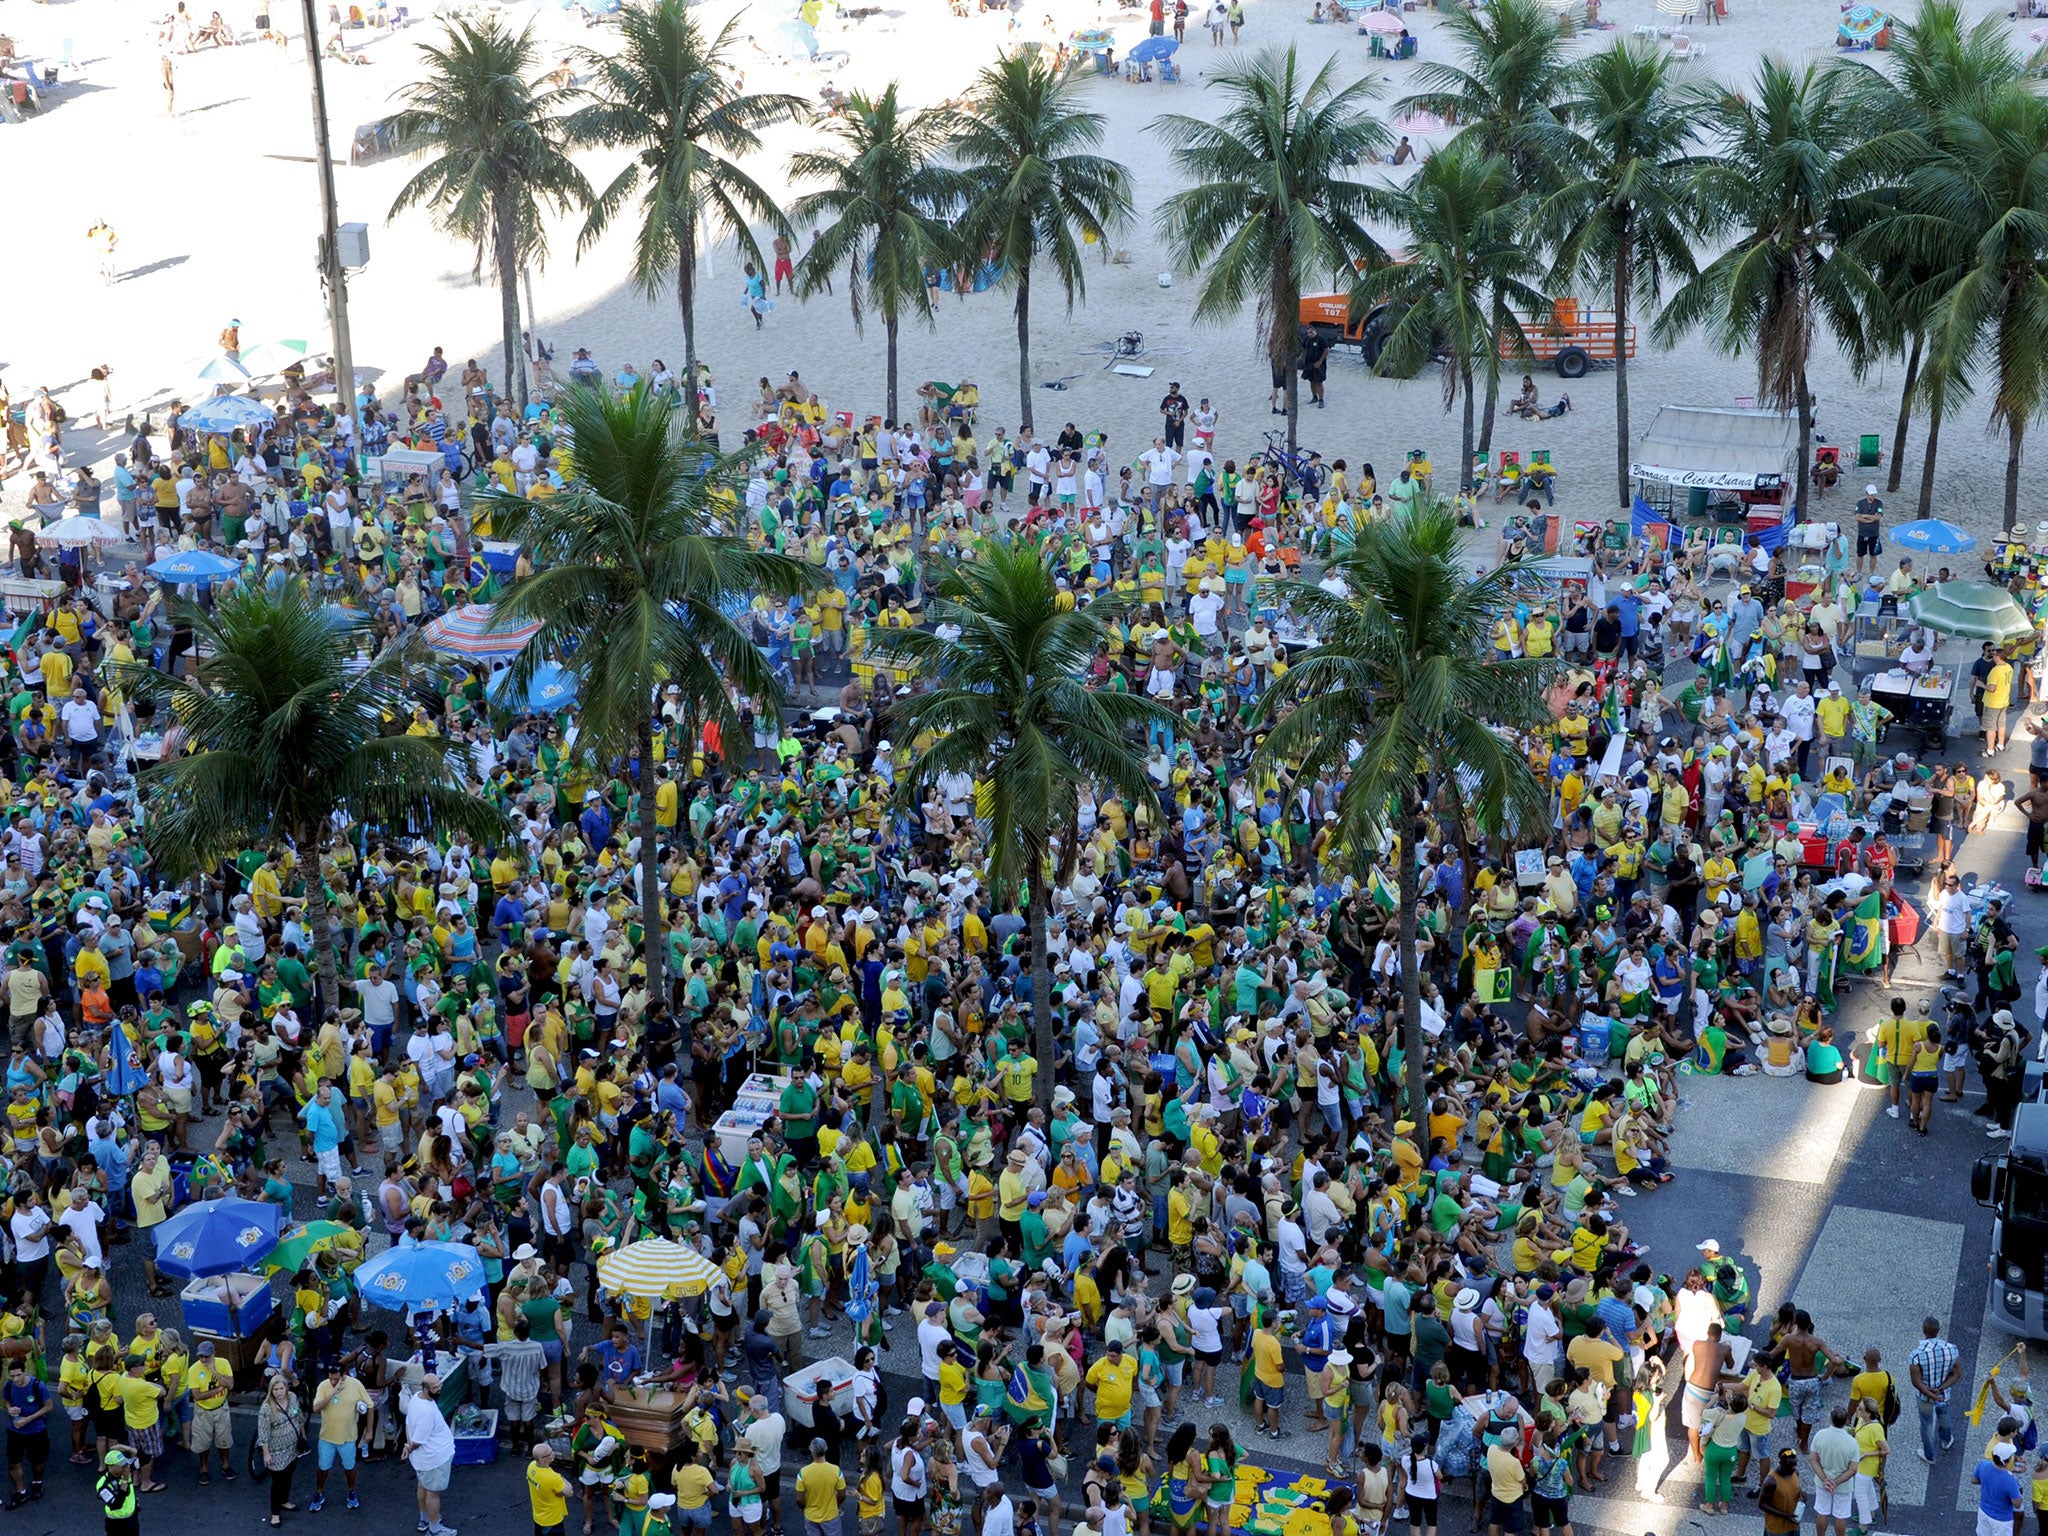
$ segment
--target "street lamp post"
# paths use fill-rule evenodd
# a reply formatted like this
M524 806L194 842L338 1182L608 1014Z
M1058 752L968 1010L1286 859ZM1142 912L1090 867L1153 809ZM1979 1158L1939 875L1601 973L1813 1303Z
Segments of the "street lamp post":
M353 417L356 411L352 357L347 304L347 281L339 247L337 203L315 0L302 0L306 52L311 75L316 155L322 195L323 229L320 254L322 273L326 289L335 364L336 397L341 409Z

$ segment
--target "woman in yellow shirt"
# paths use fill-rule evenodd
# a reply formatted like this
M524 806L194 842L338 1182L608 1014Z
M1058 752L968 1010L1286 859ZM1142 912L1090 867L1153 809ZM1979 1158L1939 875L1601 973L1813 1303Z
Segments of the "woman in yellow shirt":
M1929 1023L1924 1035L1915 1043L1909 1065L1907 1088L1909 1099L1909 1123L1923 1136L1928 1134L1934 1096L1938 1081L1942 1042L1940 1026Z

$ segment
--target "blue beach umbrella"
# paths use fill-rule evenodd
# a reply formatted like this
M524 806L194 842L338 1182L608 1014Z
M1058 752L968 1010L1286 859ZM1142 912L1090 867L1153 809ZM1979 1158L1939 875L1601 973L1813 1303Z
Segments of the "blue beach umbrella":
M1164 37L1146 37L1136 44L1125 54L1128 62L1142 63L1166 59L1176 52L1179 45L1175 39Z
M191 550L170 555L147 567L148 574L166 582L198 584L203 585L235 576L243 568L237 561L204 550Z
M1955 524L1935 517L1907 522L1893 529L1889 536L1892 542L1917 552L1947 555L1967 552L1977 547L1976 538Z
M184 412L178 419L179 425L188 430L204 432L225 433L258 425L270 425L275 423L275 411L261 401L244 396L227 395L211 398Z
M538 667L524 691L512 687L512 673L508 668L493 678L487 690L493 701L501 706L536 713L552 713L573 703L577 693L576 677L557 664L545 663Z
M483 1293L485 1286L485 1269L477 1250L468 1244L425 1242L389 1249L362 1264L354 1274L357 1290L364 1299L394 1312L407 1308L446 1308L467 1297Z
M231 1196L194 1203L177 1212L153 1229L159 1270L187 1278L224 1274L242 1270L264 1257L277 1245L284 1216L280 1206Z

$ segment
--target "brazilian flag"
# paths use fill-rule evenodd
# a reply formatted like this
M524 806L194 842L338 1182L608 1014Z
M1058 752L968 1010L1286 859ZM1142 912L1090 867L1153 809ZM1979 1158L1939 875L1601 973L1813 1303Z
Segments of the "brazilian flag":
M1845 944L1844 963L1849 970L1859 972L1875 971L1882 963L1885 952L1885 934L1881 895L1874 887L1854 909L1845 927Z

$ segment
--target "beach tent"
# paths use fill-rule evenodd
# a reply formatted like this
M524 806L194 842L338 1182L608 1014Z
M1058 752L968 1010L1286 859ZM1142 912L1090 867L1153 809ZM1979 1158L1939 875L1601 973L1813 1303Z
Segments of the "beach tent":
M1665 405L1660 407L1633 454L1629 473L1633 480L1688 490L1751 492L1776 492L1795 482L1798 447L1798 424L1792 414L1766 410Z

